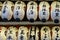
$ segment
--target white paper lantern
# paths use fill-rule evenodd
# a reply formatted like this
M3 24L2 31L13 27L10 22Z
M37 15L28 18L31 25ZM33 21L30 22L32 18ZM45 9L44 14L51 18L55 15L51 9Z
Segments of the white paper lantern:
M8 28L7 33L7 39L5 40L17 40L17 35L16 37L17 29L17 28L12 26Z
M60 27L58 26L56 26L52 28L52 40L60 40Z
M6 35L7 29L4 27L0 27L0 40L6 40Z
M22 26L20 28L19 26L18 35L18 40L28 40L28 28L23 26Z
M60 20L60 3L56 1L54 1L51 5L51 19L56 23L58 23Z
M19 20L23 20L23 19L25 15L25 7L26 7L25 3L21 1L17 1L15 4L14 9L14 14L13 15L14 19L18 21Z
M37 3L33 1L30 1L27 5L27 11L26 16L27 14L27 19L32 22L36 20L37 18L38 13L37 12Z
M13 14L12 7L15 5L10 1L5 1L3 4L2 8L2 12L1 17L3 20L11 20Z
M46 26L45 26L41 28L41 40L51 40L50 28Z
M39 40L39 31L38 27L36 27L32 26L31 28L30 26L29 33L29 40Z
M42 22L46 22L49 18L50 12L49 14L49 10L50 6L48 2L42 1L44 2L40 2L39 7L39 18Z
M29 30L29 40L35 40L36 36L34 35L36 35L35 31L36 33L35 27L31 27Z

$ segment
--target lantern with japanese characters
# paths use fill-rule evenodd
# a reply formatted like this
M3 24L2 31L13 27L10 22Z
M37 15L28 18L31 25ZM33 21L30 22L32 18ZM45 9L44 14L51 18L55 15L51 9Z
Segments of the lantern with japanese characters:
M17 28L12 26L8 28L7 33L7 39L5 40L17 40L17 35L16 37L17 33L16 35L17 31Z
M17 1L15 4L14 8L14 12L13 16L16 21L18 21L23 20L23 19L25 15L25 6L26 6L24 2L20 1Z
M60 2L54 1L51 5L51 18L54 22L55 23L59 23L60 19Z
M52 40L60 40L60 27L58 26L56 26L52 28Z
M44 2L40 2L39 7L39 18L42 22L46 22L49 18L50 12L49 14L49 10L50 6L48 2L42 1Z
M18 40L28 40L28 28L23 26L22 26L20 28L19 26L18 35Z
M49 27L45 26L41 28L41 40L51 40L51 33L49 32L51 32Z
M37 3L33 1L30 1L27 5L27 13L26 14L27 18L30 22L34 22L37 18L38 13L37 12Z
M2 8L2 12L1 17L4 21L9 20L11 20L13 13L12 9L13 9L14 4L10 1L5 1L3 4Z

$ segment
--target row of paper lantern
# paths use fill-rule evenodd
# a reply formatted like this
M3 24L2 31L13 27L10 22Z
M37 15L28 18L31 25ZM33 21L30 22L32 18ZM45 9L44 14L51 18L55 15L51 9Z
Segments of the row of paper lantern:
M2 4L0 1L0 14L2 19L5 20L11 20L12 17L12 15L15 20L23 20L23 19L25 15L25 11L26 11L26 16L29 21L34 21L38 18L37 17L39 17L39 19L43 21L44 22L48 20L50 15L51 17L51 18L54 22L58 23L60 20L60 2L54 1L53 3L52 1L51 7L48 2L44 1L40 2L39 7L38 6L36 2L32 1L28 2L27 6L27 10L25 10L26 8L26 7L25 3L21 1L17 1L15 4L15 5L10 1L6 1ZM1 9L2 6L2 11ZM51 12L51 16L50 14ZM38 7L38 8L37 9L37 7ZM50 9L49 10L49 8L50 8Z
M52 37L52 40L60 40L60 27L58 26L56 26L51 29L47 26L42 27L40 31L39 32L39 28L37 27L31 27L28 29L27 27L23 26L19 27L19 29L18 29L15 27L12 26L7 29L6 27L0 27L0 40L40 40L39 38L41 37L41 40L46 40L51 40ZM51 30L52 30L52 31L51 32ZM40 36L39 37L39 35L40 35ZM52 36L51 37L51 35L52 35Z

